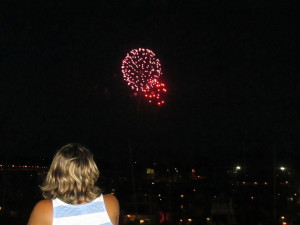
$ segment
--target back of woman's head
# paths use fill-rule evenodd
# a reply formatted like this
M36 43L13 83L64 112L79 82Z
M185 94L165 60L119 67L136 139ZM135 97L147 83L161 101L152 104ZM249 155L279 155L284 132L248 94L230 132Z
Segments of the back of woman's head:
M44 198L51 199L58 198L67 203L72 204L79 204L83 202L89 202L96 198L100 195L100 190L95 184L99 176L99 171L91 153L88 149L81 145L72 143L64 146L57 152L53 160L46 178L44 183L41 188Z

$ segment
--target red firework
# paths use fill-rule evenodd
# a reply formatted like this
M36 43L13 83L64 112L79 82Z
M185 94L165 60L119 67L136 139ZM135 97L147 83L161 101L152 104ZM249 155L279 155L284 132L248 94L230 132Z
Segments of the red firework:
M149 101L147 102L155 104L159 106L165 104L164 95L167 91L165 84L157 81L153 87L148 89L144 91L144 97Z
M162 74L161 65L159 60L151 50L142 48L138 48L130 51L126 56L122 62L121 68L125 82L136 92L141 92L143 97L145 97L149 103L152 103L157 105L161 105L165 104L165 100L163 100L163 96L167 91L165 84L159 81L159 78Z
M126 56L122 62L122 67L123 78L132 89L136 91L141 91L145 90L150 87L153 82L153 80L158 78L162 75L161 68L160 60L156 58L154 53L148 49L140 48L138 49L134 49L129 52Z

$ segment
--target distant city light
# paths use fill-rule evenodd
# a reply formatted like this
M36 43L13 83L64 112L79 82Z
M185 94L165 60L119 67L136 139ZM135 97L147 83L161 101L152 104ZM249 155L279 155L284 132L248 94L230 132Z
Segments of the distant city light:
M234 173L238 173L238 171L240 171L242 169L240 165L238 165L234 167L232 172Z
M281 166L280 169L281 171L285 171L287 169L285 167Z
M147 174L155 175L153 174L155 173L154 169L150 168L147 168L146 171Z
M41 169L45 169L49 168L45 166L40 166L24 165L14 165L16 164L9 165L5 165L1 164L0 166L2 170L2 168L6 168L10 169L13 168L14 170L18 170L18 169L22 170L26 170Z

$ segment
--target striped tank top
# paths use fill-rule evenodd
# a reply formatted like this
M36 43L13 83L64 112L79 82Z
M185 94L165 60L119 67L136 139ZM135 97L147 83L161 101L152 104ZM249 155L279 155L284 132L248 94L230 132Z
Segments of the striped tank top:
M71 205L64 202L57 198L52 200L53 208L53 225L112 225L112 224L106 210L102 193L100 196L91 202L85 204L79 205Z

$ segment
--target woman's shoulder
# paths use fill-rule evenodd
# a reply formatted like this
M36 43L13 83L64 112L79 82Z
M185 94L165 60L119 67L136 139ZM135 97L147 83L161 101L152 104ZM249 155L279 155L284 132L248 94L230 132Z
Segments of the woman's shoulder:
M119 203L117 199L114 195L110 194L105 194L104 196L103 194L104 203L105 201L105 206L107 210L107 212L110 218L112 223L115 225L119 224L118 223L119 215L120 208L119 210Z
M43 209L51 207L52 209L52 200L40 200L35 206L40 208Z
M116 211L119 212L119 204L118 200L114 195L110 194L107 194L103 195L103 197L107 211L114 211L112 212Z
M52 205L52 200L41 200L35 205L33 209L29 220L28 225L36 225L41 224L48 225L52 224L52 216L53 212Z
M103 194L103 198L105 202L109 202L110 204L112 201L113 204L118 203L118 201L116 197L114 196L116 195L110 194Z

